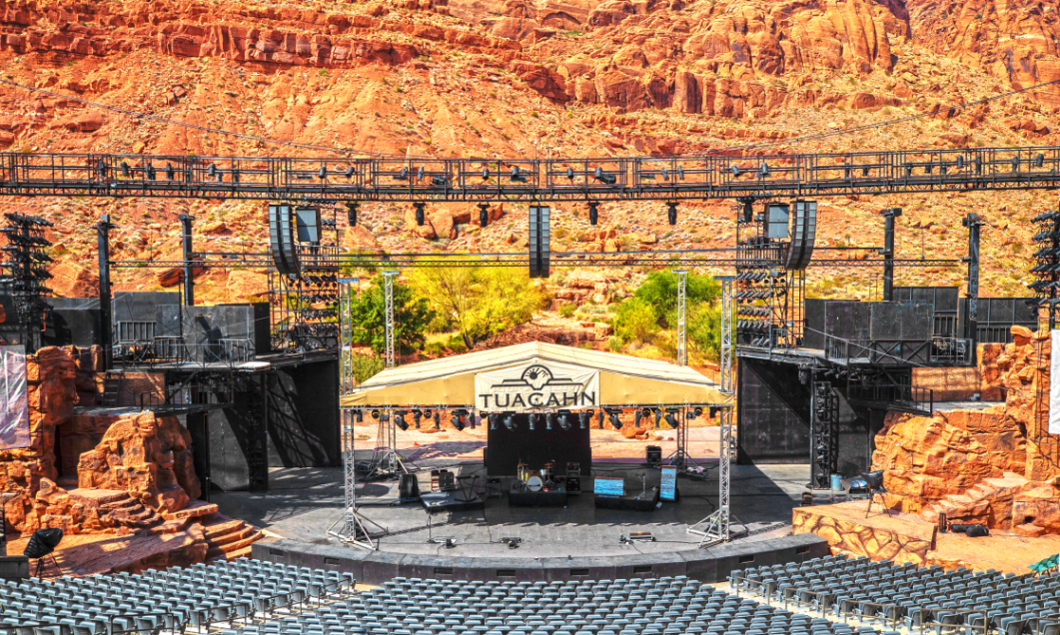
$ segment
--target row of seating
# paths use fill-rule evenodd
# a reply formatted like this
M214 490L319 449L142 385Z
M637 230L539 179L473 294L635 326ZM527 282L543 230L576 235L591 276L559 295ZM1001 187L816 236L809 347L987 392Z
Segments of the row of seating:
M163 628L176 631L184 627L207 628L216 623L230 623L236 619L248 620L260 614L282 607L351 592L353 588L353 576L249 560L242 560L232 563L218 563L164 571L149 570L143 573L59 578L52 580L11 581L0 585L0 635L35 635L40 632L92 635L119 630Z
M902 622L908 629L934 627L938 630L964 628L984 633L994 630L1012 635L1027 633L1060 634L1060 576L1048 576L1001 574L993 570L974 572L964 568L945 570L937 566L921 567L838 557L830 557L802 563L762 567L735 572L729 577L734 589L743 594L814 609L823 613L833 611L838 618L878 619L896 625Z

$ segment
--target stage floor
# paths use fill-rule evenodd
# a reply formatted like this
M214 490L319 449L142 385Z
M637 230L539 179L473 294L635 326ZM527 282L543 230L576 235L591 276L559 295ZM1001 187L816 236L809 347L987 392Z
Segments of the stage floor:
M390 530L380 541L380 549L392 552L470 557L539 557L613 555L668 552L697 548L699 537L686 532L687 526L711 514L717 503L717 463L705 462L707 478L679 477L680 503L665 502L653 512L595 509L591 492L570 496L567 508L509 508L507 495L488 499L484 510L434 513L428 529L428 515L419 503L397 506L397 481L367 483L357 489L363 515ZM270 474L270 493L254 494L244 492L214 493L212 499L224 514L251 522L270 535L319 544L340 544L326 532L342 519L343 494L340 468L308 469L273 469ZM792 510L797 505L809 475L809 465L732 466L731 510L742 524L733 528L754 533L742 540L762 540L791 534ZM613 461L593 463L593 475L627 477L627 491L640 490L639 475L647 470L638 463ZM482 462L468 462L454 468L452 461L435 461L419 459L421 491L430 491L430 468L445 467L458 470L458 474L483 474ZM620 543L619 536L641 531L652 532L657 542ZM427 542L429 534L435 538L452 537L457 545L451 549ZM520 537L521 547L510 550L501 538Z

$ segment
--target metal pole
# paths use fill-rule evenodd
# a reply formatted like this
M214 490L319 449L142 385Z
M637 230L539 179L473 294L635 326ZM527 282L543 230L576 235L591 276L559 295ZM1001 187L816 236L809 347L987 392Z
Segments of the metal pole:
M977 341L977 322L979 287L980 248L980 235L982 222L979 216L973 212L968 214L961 222L968 230L969 235L967 263L968 267L967 295L964 338L970 340L971 358L974 364Z
M383 271L384 281L385 303L385 337L386 341L385 358L385 368L393 368L395 365L395 334L393 286L393 279L399 275L399 271Z
M883 300L887 302L893 301L894 251L895 225L895 218L902 215L902 208L890 208L882 211L885 221L885 232L883 252L884 262L883 285Z
M732 393L733 389L732 374L733 360L732 331L733 295L732 290L735 277L729 276L715 276L715 280L720 282L722 286L722 307L720 345L720 390L725 393Z
M677 365L682 366L687 365L686 335L686 286L687 270L673 270L678 279L677 300Z
M182 226L182 242L184 301L184 306L194 306L194 284L192 230L192 225L193 217L186 214L182 214L178 216Z
M100 336L103 358L104 372L109 371L113 364L113 349L112 300L110 282L109 230L114 227L109 220L109 215L103 215L97 225L97 236L99 271Z

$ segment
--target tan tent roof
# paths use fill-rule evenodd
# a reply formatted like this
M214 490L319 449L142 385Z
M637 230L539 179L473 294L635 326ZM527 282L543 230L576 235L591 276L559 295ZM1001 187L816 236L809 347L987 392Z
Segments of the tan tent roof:
M599 373L599 406L686 404L706 405L731 403L731 397L721 392L716 384L691 368L667 362L538 342L527 343L401 366L380 372L339 400L343 407L372 406L470 406L476 403L475 376L480 373L528 365L537 362L553 362Z

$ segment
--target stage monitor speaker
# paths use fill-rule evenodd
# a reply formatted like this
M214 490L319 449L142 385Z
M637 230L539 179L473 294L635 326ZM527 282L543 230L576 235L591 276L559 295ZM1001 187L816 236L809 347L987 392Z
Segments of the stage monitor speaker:
M402 474L400 478L399 489L399 499L403 502L416 500L419 496L418 480L416 474Z
M294 240L293 220L291 206L284 204L270 204L268 208L270 236L270 249L273 262L278 272L283 275L300 276L300 267L297 250Z
M300 207L295 210L295 215L297 231L297 239L299 243L307 243L317 245L321 242L320 235L321 217L319 207Z
M812 258L815 240L817 205L816 201L796 200L794 204L795 208L792 224L792 235L785 267L790 270L803 270L808 266Z
M766 207L766 213L764 217L764 233L767 238L774 240L784 240L788 238L789 234L789 220L790 208L788 204L782 203L769 203Z
M646 447L646 462L650 465L659 465L662 461L662 447L651 445Z
M550 274L550 208L542 206L530 206L529 211L529 274L531 278L548 278Z

